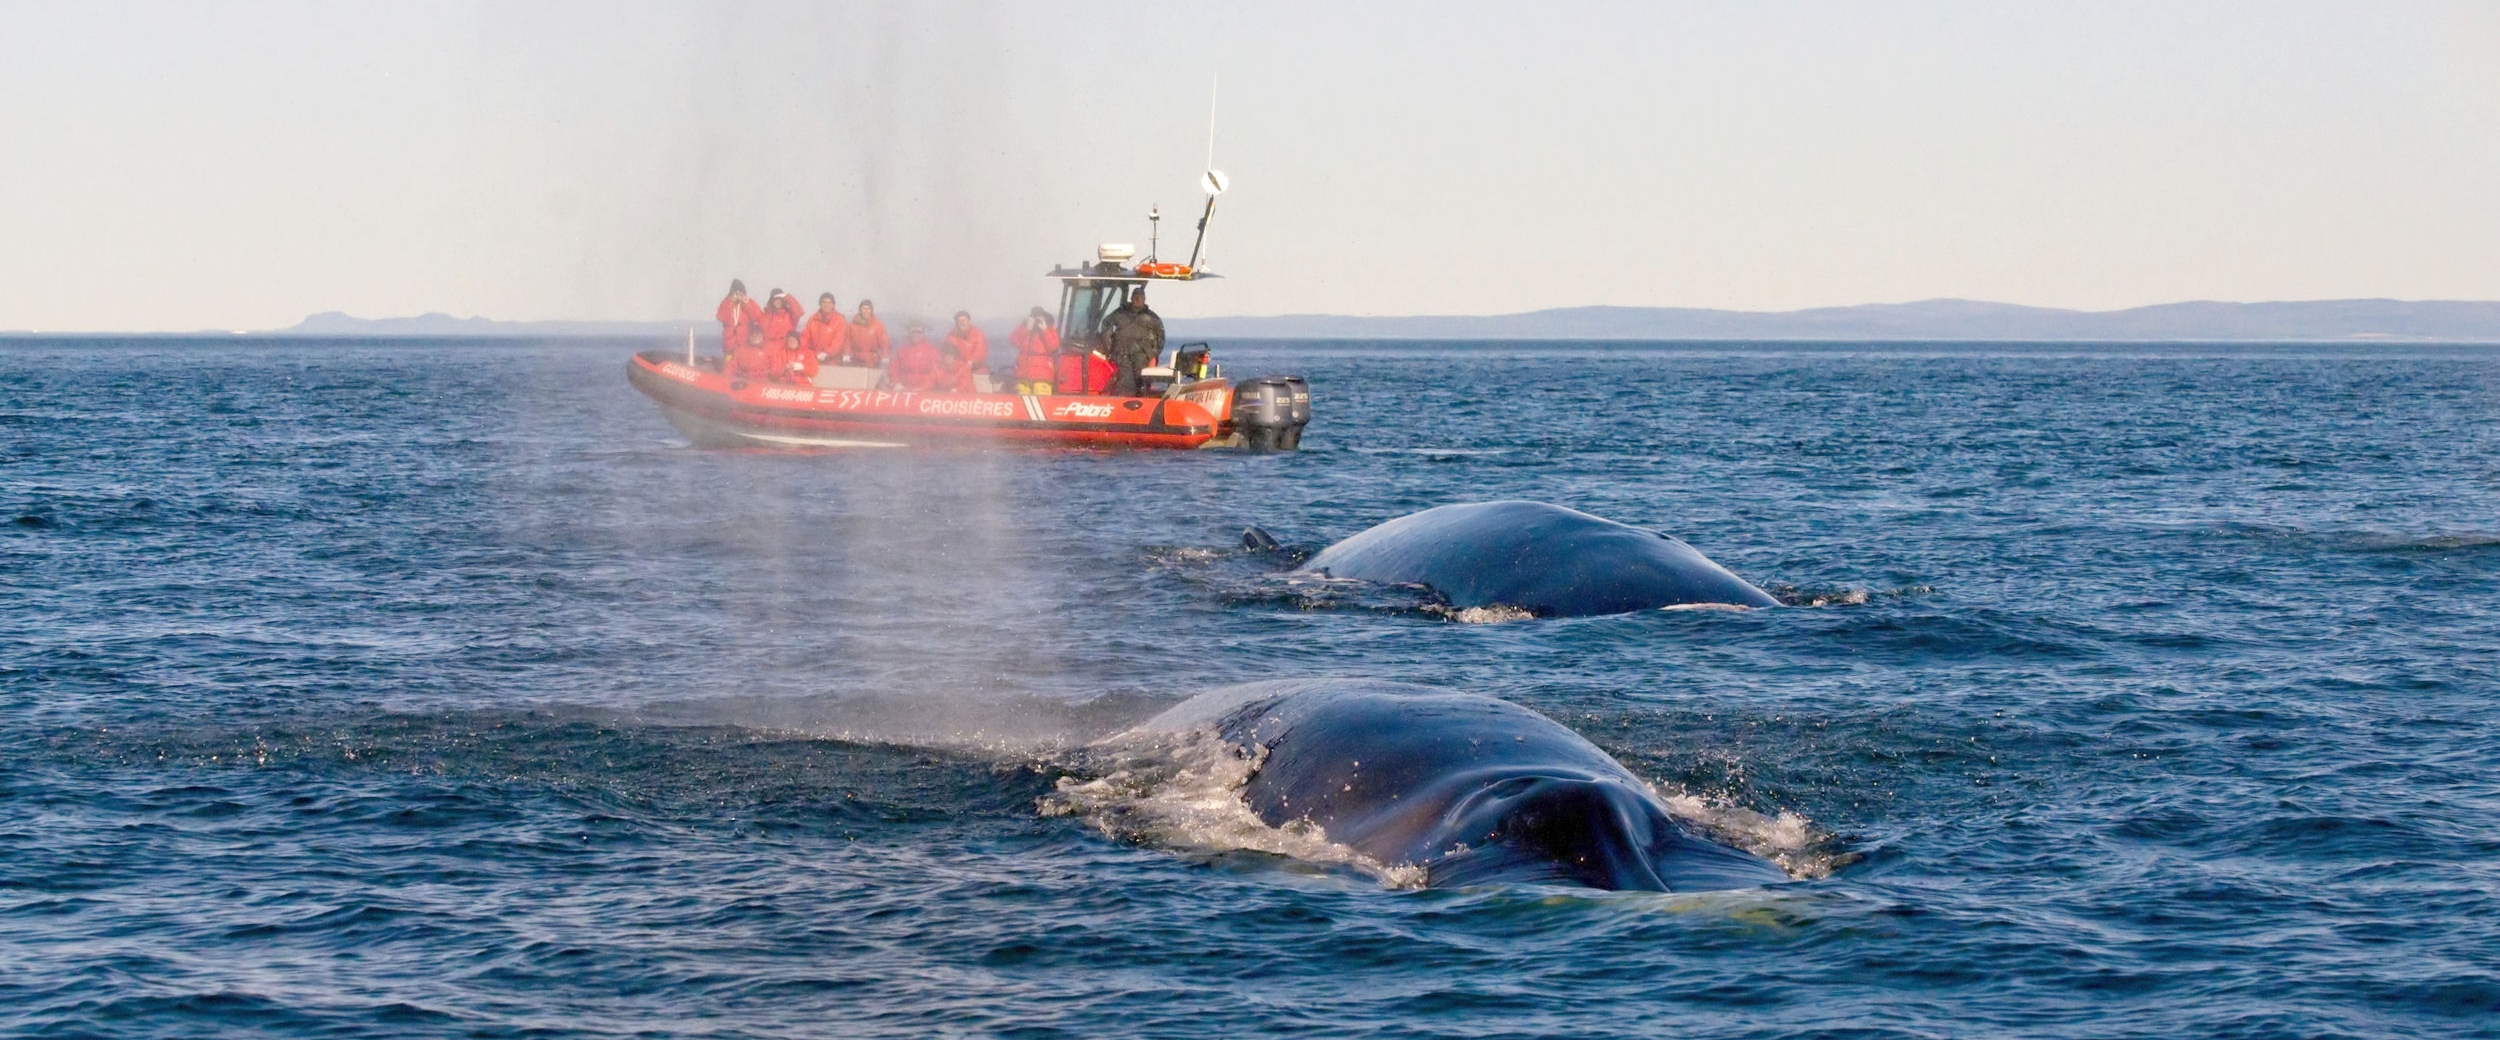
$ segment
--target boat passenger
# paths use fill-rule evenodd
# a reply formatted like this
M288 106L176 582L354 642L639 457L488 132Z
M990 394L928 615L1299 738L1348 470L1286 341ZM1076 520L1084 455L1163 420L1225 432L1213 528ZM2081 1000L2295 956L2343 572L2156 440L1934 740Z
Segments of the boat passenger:
M886 364L890 341L885 327L876 316L872 301L862 299L858 305L846 336L844 349L839 364L878 367Z
M839 311L833 293L820 294L817 310L811 314L801 332L802 349L816 362L839 363L847 340L849 323Z
M761 321L768 342L778 350L786 338L797 331L807 317L796 300L778 287L770 292L763 309Z
M731 356L724 359L724 371L734 379L753 379L768 378L774 370L774 351L766 342L764 330L759 323L747 326L745 343Z
M812 384L820 369L815 354L804 348L801 335L795 332L785 337L782 349L776 355L776 370L771 378L777 382Z
M895 350L884 380L886 388L915 392L928 392L936 390L945 365L938 348L928 340L925 326L915 322L908 327L906 343Z
M959 311L954 315L953 327L946 336L946 351L952 360L942 388L964 393L976 392L974 372L987 370L988 345L984 333L974 325L969 312Z
M733 279L728 294L716 309L716 317L722 326L722 348L723 368L725 372L733 370L730 359L748 342L747 330L761 321L761 311L748 295L742 280Z
M1039 306L1032 308L1025 322L1009 333L1009 340L1018 353L1014 371L1016 393L1023 394L1047 395L1052 393L1054 359L1060 350L1060 341L1048 312Z
M1132 287L1123 307L1113 312L1105 322L1104 338L1109 348L1107 353L1116 370L1108 392L1115 396L1137 396L1140 391L1140 371L1154 364L1163 349L1165 335L1161 318L1146 305L1143 285Z

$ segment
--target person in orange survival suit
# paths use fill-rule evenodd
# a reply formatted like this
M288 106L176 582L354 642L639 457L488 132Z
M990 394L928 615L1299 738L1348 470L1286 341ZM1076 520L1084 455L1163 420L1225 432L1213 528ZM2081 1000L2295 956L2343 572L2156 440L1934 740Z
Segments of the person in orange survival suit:
M742 280L733 279L728 293L716 310L716 317L722 326L722 344L723 372L735 373L736 368L734 357L748 342L747 330L761 321L761 312L755 302L748 296Z
M802 349L815 361L838 364L847 342L849 323L837 308L834 295L828 292L819 295L818 309L809 316L801 331Z
M929 392L938 388L946 366L938 348L927 339L925 326L915 323L908 327L907 342L895 350L883 384L889 388L915 392Z
M839 364L869 367L879 367L885 364L890 346L886 326L876 317L873 302L863 299L859 303L846 335L844 352L838 358Z
M761 323L747 326L745 343L724 363L728 375L737 380L769 378L775 370L778 351L768 344Z
M760 320L768 343L776 350L780 349L786 338L798 331L806 316L796 299L779 288L772 289L763 308Z
M946 336L946 353L951 361L939 388L965 393L976 392L974 373L987 370L988 345L984 333L976 327L967 311L958 311L954 317L953 326Z
M819 370L815 354L804 347L801 334L795 332L785 337L783 347L775 354L775 370L769 378L776 382L812 384Z
M1018 353L1013 373L1017 393L1043 395L1052 393L1054 359L1060 350L1060 339L1051 322L1049 313L1037 305L1030 312L1027 319L1008 335L1011 343Z

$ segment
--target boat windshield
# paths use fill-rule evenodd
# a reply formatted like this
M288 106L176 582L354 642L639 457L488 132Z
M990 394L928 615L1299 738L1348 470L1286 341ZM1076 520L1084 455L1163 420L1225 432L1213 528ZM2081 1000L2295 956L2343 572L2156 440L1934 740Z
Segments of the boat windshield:
M1099 335L1108 316L1124 302L1127 286L1122 282L1073 279L1067 282L1063 301L1060 332L1062 340L1071 344L1099 345Z

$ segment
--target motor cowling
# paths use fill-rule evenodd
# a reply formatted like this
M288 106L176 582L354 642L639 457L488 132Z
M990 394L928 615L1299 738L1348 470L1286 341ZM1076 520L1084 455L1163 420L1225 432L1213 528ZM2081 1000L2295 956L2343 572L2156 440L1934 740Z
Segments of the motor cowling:
M1299 437L1311 418L1311 395L1308 382L1300 376L1286 376L1286 381L1290 391L1290 421L1282 446L1282 450L1298 450Z
M1296 376L1266 376L1238 381L1235 386L1232 408L1232 420L1245 448L1254 451L1291 451L1297 449L1301 431L1310 418L1310 395L1307 382Z

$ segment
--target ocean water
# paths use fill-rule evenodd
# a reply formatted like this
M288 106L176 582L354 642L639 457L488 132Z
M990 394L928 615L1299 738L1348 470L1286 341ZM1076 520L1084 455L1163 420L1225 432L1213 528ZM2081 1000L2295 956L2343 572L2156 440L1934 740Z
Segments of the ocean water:
M2500 1014L2500 348L2394 346L2052 346L1226 343L1220 359L1311 377L1317 419L1297 455L889 451L791 455L692 451L622 379L631 344L215 340L0 342L0 1034L72 1036L2497 1036ZM1732 841L1775 855L1799 880L1752 892L1660 896L1524 886L1422 891L1317 842L1248 825L1216 776L1187 762L1106 762L1073 750L1198 690L1251 679L1381 677L1510 697L1581 731ZM1408 594L1293 581L1234 546L1251 523L1304 550L1435 503L1538 498L1674 534L1797 607L1548 620L1447 616Z

